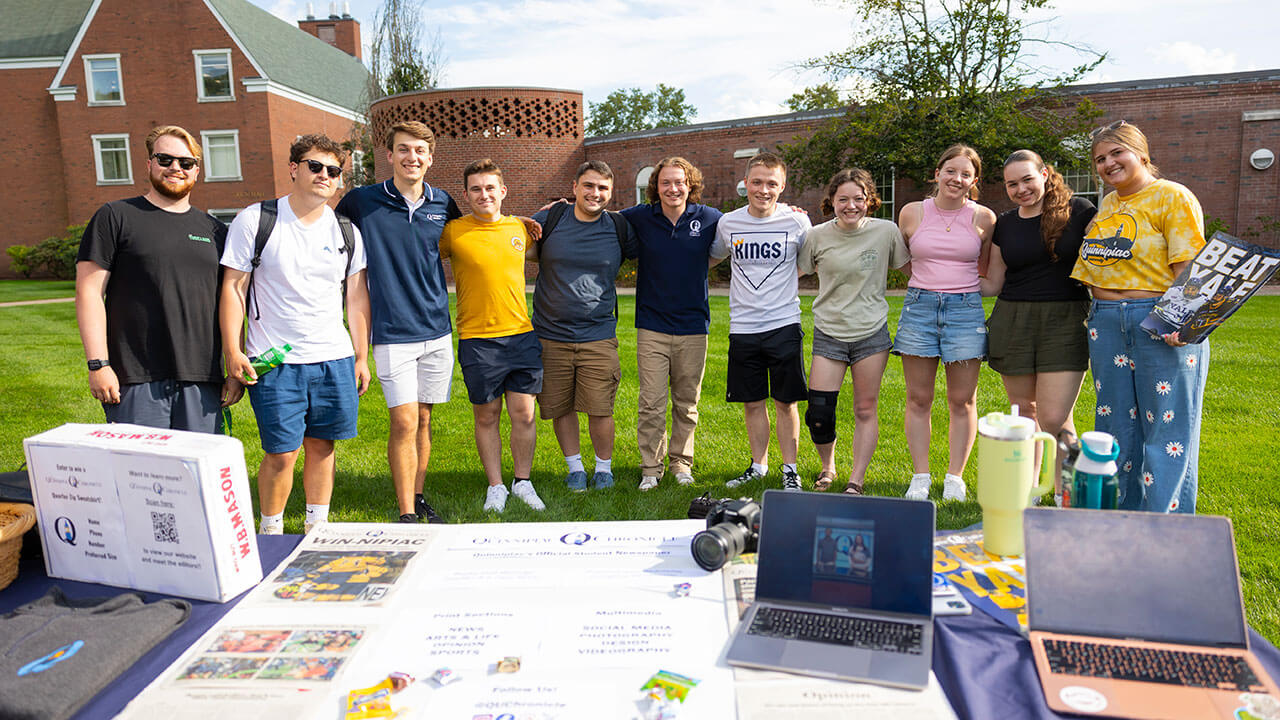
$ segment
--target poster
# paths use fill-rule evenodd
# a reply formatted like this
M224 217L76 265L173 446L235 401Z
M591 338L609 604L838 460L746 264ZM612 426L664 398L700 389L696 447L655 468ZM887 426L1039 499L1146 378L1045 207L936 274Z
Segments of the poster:
M1022 557L1004 557L988 553L984 550L982 530L936 533L933 572L945 575L952 586L960 590L974 606L1015 631L1026 633L1026 597L1025 564Z

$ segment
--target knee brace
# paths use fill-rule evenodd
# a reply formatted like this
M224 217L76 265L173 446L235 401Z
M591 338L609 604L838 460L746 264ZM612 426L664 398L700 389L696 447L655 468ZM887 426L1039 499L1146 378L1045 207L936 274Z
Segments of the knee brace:
M836 408L839 395L839 391L819 391L809 390L808 395L808 402L805 414L805 422L809 429L812 441L819 445L834 442L836 438Z

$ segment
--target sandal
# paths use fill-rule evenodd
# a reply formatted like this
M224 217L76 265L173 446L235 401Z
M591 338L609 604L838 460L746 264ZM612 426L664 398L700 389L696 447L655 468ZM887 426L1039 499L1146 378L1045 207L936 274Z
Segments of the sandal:
M862 486L853 484L851 481L846 486L843 492L846 494L855 495L862 495L864 494Z
M837 479L835 473L827 470L822 470L814 482L813 490L820 492L829 490L833 482Z

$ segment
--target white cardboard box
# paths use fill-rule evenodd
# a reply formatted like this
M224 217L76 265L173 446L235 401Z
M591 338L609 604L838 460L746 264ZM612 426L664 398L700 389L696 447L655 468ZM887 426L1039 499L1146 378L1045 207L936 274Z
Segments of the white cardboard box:
M262 572L253 524L251 499L241 442L231 437L122 424L67 424L26 439L24 445L48 576L220 602L229 600L262 580Z

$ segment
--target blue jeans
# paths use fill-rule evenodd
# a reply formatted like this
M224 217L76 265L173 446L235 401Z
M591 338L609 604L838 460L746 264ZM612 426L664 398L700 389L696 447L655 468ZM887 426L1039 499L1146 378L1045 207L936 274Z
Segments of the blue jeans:
M1153 339L1140 325L1158 299L1115 300L1093 300L1087 322L1091 365L1097 396L1095 429L1113 434L1119 444L1119 487L1121 508L1160 512L1195 513L1197 490L1197 470L1202 401L1210 357L1208 341L1177 348L1168 346L1163 340Z

